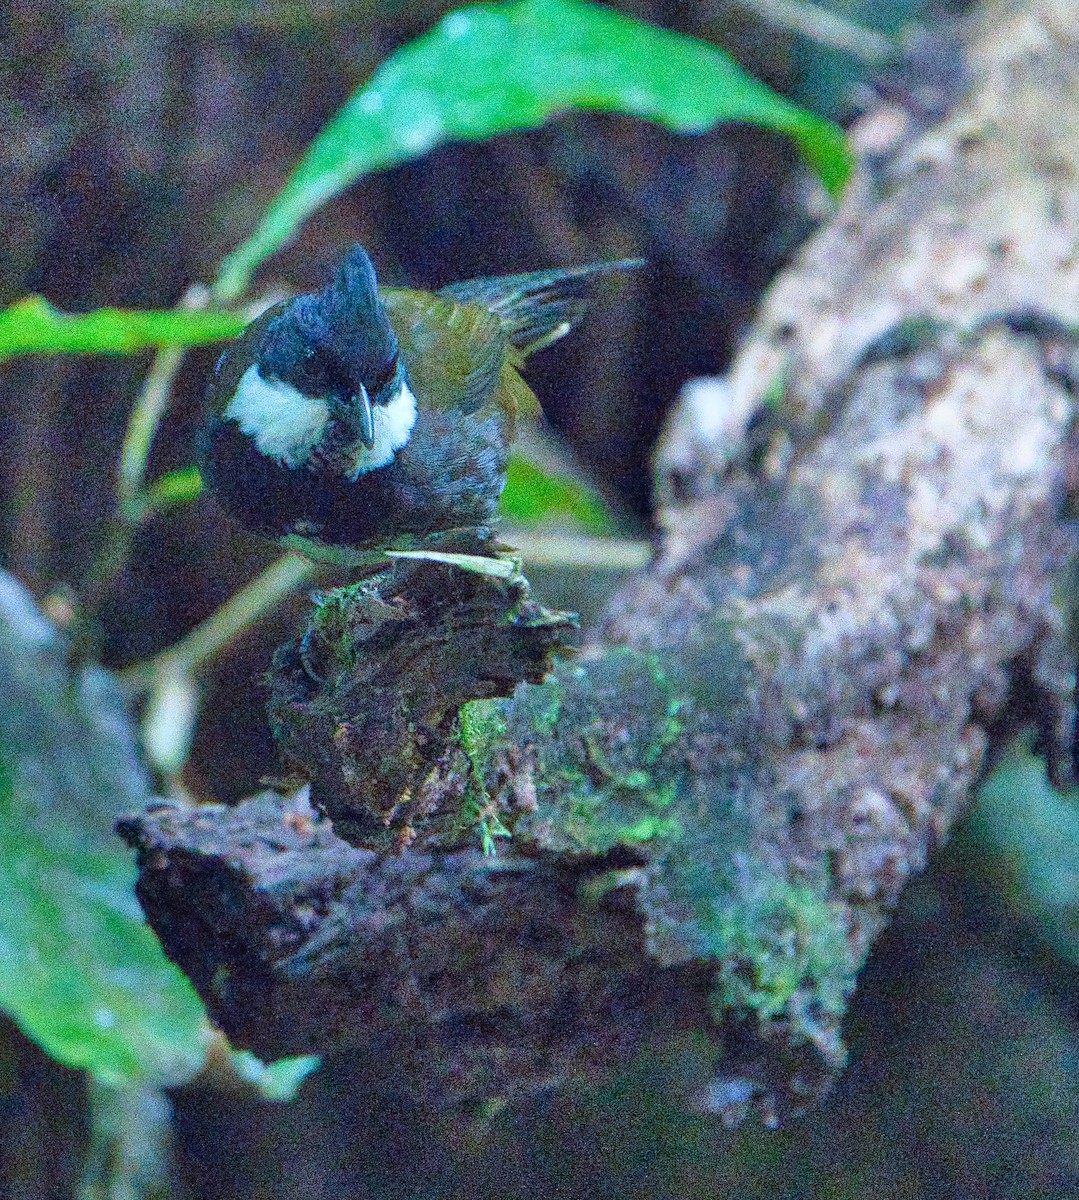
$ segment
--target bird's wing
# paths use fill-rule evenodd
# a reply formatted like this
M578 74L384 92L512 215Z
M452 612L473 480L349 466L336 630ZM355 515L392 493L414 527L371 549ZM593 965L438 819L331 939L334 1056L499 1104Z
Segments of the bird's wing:
M585 311L598 276L629 271L644 266L643 260L627 259L522 274L466 280L444 288L437 294L461 302L480 305L497 315L509 341L519 352L522 359L559 339L577 323Z
M457 301L446 296L406 289L385 288L380 293L386 312L399 340L401 356L407 367L410 383L419 400L440 409L455 409L469 414L498 398L511 417L519 411L538 411L538 402L515 368L520 358L511 346L500 316L480 304Z

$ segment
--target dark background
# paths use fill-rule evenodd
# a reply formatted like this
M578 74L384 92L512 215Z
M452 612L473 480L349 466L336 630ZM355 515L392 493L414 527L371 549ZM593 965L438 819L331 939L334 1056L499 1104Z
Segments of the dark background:
M393 1196L1079 1197L1074 969L1051 953L1015 895L1007 865L965 828L906 895L899 917L866 968L847 1029L854 1062L825 1106L783 1132L737 1132L677 1109L680 1064L648 1056L596 1090L549 1097L488 1119L434 1120L394 1092L393 1063L334 1060L309 1080L292 1106L271 1105L199 1080L176 1095L178 1195L194 1198ZM821 195L783 139L740 127L685 139L628 119L589 114L481 145L452 146L363 182L310 221L296 244L264 266L257 287L301 290L317 285L345 242L363 241L387 282L436 286L466 277L633 254L650 266L530 372L550 419L634 532L648 531L651 444L684 379L722 370L763 289L813 226ZM0 100L0 303L37 290L62 308L170 306L243 238L316 132L389 51L427 28L446 4L144 0L56 4L15 0L1 17ZM0 543L4 563L41 596L80 585L111 507L119 445L146 360L41 359L6 364L0 377ZM121 666L166 647L272 560L274 551L228 525L207 497L140 534L134 559L103 607L98 635L105 662ZM81 1078L52 1065L8 1026L0 1026L0 1197L70 1197L86 1133ZM201 798L238 799L272 766L259 675L299 617L297 600L226 654L210 674L188 785ZM859 66L725 3L623 3L623 11L715 41L784 93L845 119L873 93ZM190 354L151 465L153 474L190 462L204 379L215 352ZM887 30L911 20L932 35L943 19L943 6L865 3L862 15Z

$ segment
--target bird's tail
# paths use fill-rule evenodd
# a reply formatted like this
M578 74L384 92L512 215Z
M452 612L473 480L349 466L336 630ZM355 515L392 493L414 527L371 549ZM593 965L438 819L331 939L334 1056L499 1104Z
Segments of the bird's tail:
M599 277L637 269L645 265L643 259L624 259L575 267L496 277L486 277L463 281L441 289L439 294L460 302L484 305L501 318L510 342L524 358L560 339L579 321L587 308Z

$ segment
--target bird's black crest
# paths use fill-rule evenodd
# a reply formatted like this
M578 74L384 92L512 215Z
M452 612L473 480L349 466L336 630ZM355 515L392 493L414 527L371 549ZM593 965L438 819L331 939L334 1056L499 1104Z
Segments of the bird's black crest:
M376 273L370 258L362 246L355 244L344 256L333 278L320 295L320 299L328 320L337 314L353 319L371 318L379 308Z
M389 324L378 297L376 272L370 258L361 245L355 244L345 255L330 283L317 296L317 305L330 335L331 343L339 358L350 367L353 378L364 381L372 391L396 357L398 350L397 340Z
M346 386L354 388L362 383L373 393L397 355L397 341L379 301L375 270L365 250L358 243L348 251L329 283L319 292L298 296L289 303L274 327L275 340L298 336L300 346L304 343L321 351L332 377L342 379ZM275 372L283 378L290 378L288 368ZM270 350L275 360L283 355Z

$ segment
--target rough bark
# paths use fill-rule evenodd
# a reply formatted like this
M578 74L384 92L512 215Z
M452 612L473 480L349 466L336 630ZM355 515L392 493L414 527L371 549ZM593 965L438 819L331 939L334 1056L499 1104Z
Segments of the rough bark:
M656 561L620 595L582 656L535 684L453 726L409 794L419 813L431 788L444 815L448 778L460 801L510 833L490 856L467 848L461 824L412 822L413 844L398 856L350 846L303 805L264 798L234 810L158 808L123 828L140 852L142 900L169 953L189 972L229 1037L265 1056L367 1043L390 1046L419 1090L442 1100L511 1094L610 1066L647 1038L696 1029L712 1074L697 1098L733 1121L753 1109L770 1121L806 1106L844 1060L839 1027L856 972L904 884L953 825L992 748L1021 722L1036 721L1059 778L1070 771L1073 667L1054 591L1076 548L1069 510L1076 488L1075 390L1079 387L1079 15L1071 3L986 4L962 31L969 93L933 127L908 105L883 103L855 129L860 168L838 214L775 284L728 378L688 387L658 453L661 541ZM364 720L364 696L352 696L333 727Z
M311 781L313 800L347 842L381 851L399 851L411 845L468 843L487 818L470 773L468 730L477 723L457 715L468 702L511 696L518 682L541 683L551 668L553 655L566 652L576 638L577 624L572 614L554 613L535 602L514 558L476 555L458 561L505 572L493 577L459 566L407 558L374 579L319 595L301 641L281 649L275 658L269 711L274 737L283 756L300 776Z

